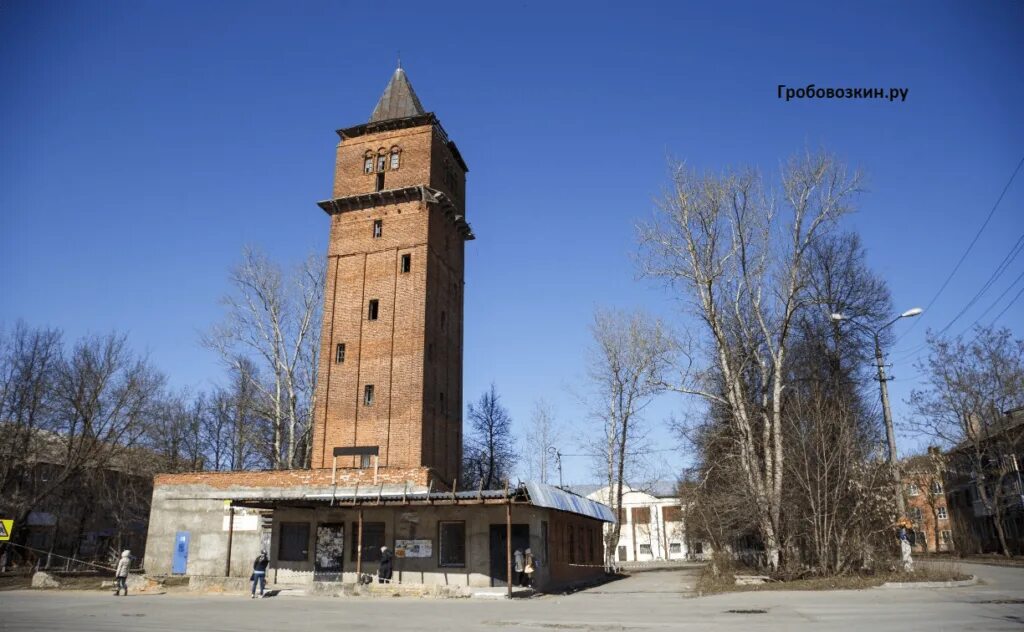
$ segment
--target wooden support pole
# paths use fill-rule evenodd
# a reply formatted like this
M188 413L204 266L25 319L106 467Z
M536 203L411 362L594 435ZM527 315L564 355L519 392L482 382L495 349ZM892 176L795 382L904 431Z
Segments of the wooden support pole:
M231 560L233 539L234 508L233 504L229 504L229 523L226 560L224 577L230 577Z
M358 511L357 543L356 569L357 579L357 584L361 578L362 547L363 537L363 511L361 507Z
M512 533L512 521L511 523L512 510L511 499L508 499L506 506L506 543L507 589L507 598L512 599L512 545L511 541Z

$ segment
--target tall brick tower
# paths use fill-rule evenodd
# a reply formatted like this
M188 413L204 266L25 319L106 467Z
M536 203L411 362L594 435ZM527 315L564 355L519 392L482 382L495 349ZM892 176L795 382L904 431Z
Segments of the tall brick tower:
M312 467L331 467L334 447L378 446L380 467L432 467L435 476L448 485L459 476L462 439L462 373L464 242L474 237L465 219L465 162L433 113L425 112L403 69L397 68L367 123L339 130L333 198L318 204L330 217L325 303L313 439ZM369 459L343 456L338 466L369 467Z

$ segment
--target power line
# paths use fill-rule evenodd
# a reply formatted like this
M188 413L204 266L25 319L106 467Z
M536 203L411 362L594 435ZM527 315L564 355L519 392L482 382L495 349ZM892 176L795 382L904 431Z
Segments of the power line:
M982 233L987 226L1006 193L1024 164L1024 157L1022 157L1003 189L1000 195L993 206L985 220L974 236L969 245L962 255L953 269L924 309L924 315L927 316L931 307L939 297L947 286L973 248ZM901 334L894 342L897 342L911 332L921 319L917 319L914 323Z

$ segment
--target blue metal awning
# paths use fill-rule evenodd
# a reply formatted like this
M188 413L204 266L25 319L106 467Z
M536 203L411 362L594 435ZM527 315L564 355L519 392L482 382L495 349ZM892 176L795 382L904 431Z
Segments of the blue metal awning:
M610 508L603 504L549 485L529 481L522 484L527 490L531 504L536 506L560 510L587 516L609 523L616 523L615 518Z

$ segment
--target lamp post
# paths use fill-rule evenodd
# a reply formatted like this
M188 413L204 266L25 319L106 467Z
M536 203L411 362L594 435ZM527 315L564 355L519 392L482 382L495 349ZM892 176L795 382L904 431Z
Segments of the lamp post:
M847 322L869 333L873 338L878 381L880 385L880 394L886 431L888 447L888 457L893 483L895 487L895 501L900 517L906 516L906 509L902 492L902 483L900 479L894 430L887 389L887 380L880 341L880 333L901 319L918 316L924 311L920 308L913 308L904 312L877 329L872 329L840 313L834 313L830 315L830 319L835 322Z

